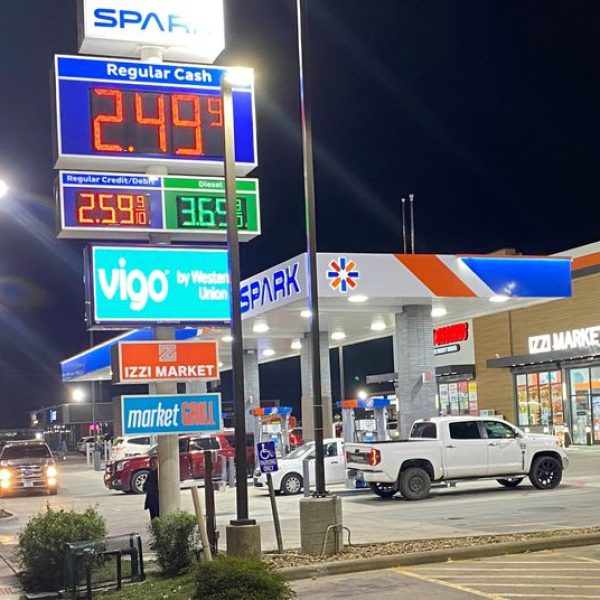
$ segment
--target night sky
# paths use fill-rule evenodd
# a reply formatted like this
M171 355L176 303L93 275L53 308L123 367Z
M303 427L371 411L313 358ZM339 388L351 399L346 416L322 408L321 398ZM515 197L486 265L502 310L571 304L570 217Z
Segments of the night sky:
M326 251L396 252L402 249L400 199L411 191L416 197L417 252L487 252L512 246L524 253L548 253L599 240L596 201L600 187L598 162L600 87L600 2L593 0L310 0L310 78L313 100L319 250ZM82 243L55 240L50 73L52 55L77 53L75 0L3 0L0 27L0 174L8 179L14 191L0 206L0 428L26 423L26 410L63 401L66 393L59 382L59 361L85 348L88 338L83 322ZM245 277L305 250L294 0L226 0L228 48L218 64L242 64L256 68L259 168L262 196L263 236L243 247L242 268ZM297 360L263 369L265 396L296 404L300 389L287 381L298 371ZM348 353L347 378L382 369L355 350Z

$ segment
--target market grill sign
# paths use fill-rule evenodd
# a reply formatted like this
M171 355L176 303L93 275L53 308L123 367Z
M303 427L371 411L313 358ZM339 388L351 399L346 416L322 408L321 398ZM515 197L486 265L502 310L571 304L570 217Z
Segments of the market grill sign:
M223 0L78 0L78 24L80 53L128 57L139 57L142 46L156 46L164 48L164 59L169 60L213 63L225 47Z
M600 326L594 326L592 327L570 330L554 333L528 337L528 346L530 354L538 354L547 352L594 348L600 347Z
M86 303L88 328L125 328L143 325L176 324L227 324L230 319L229 280L226 250L183 247L153 246L91 246L86 249L85 260Z

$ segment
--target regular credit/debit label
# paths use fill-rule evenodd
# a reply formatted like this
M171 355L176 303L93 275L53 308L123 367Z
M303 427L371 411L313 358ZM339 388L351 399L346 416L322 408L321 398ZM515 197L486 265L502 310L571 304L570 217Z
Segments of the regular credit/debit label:
M123 435L146 434L156 435L161 434L205 433L221 431L221 395L217 393L194 395L161 395L121 396Z
M162 381L210 381L219 379L217 342L213 341L199 342L175 342L152 341L148 342L123 342L114 347L116 365L113 361L113 382L126 384Z

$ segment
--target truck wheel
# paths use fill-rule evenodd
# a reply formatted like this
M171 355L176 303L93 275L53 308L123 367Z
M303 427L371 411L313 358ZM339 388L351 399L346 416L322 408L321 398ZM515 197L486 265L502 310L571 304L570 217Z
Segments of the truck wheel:
M285 495L293 495L298 494L302 491L303 483L302 477L296 473L291 473L286 475L283 479L281 483L281 492Z
M370 488L373 493L382 498L387 499L392 498L396 494L397 490L390 484L370 482L369 485Z
M518 486L523 480L525 478L519 477L515 477L513 478L501 479L497 479L497 482L503 486L509 488L514 488Z
M421 500L427 498L429 494L431 486L431 480L429 474L423 469L415 467L411 467L401 472L399 480L399 490L402 496L408 500Z
M148 477L149 472L146 470L142 470L134 473L131 480L131 491L136 494L144 494L144 485Z
M551 456L539 456L533 460L530 472L529 478L534 487L541 489L554 489L559 485L562 479L562 466L559 460Z

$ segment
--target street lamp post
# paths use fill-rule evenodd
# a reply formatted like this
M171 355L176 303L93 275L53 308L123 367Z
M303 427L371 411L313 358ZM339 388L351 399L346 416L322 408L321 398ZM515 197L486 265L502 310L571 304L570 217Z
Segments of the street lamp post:
M235 142L233 98L233 87L237 81L244 77L249 78L251 72L246 69L232 70L224 74L221 80L221 90L223 102L224 140L224 158L227 236L230 286L231 330L233 339L231 343L234 411L235 442L236 496L236 519L231 521L227 531L227 545L228 553L259 559L261 550L260 529L255 520L249 518L247 479L246 434L243 359L243 336L240 298L239 293L241 280L240 269L240 258L236 203Z
M310 338L312 361L312 374L315 454L315 497L326 497L323 443L324 436L323 427L323 408L321 376L319 299L318 294L317 263L317 241L312 130L312 119L310 99L310 89L306 73L308 65L308 29L306 0L297 0L298 40L303 151L303 160L307 247L309 263L309 282Z

